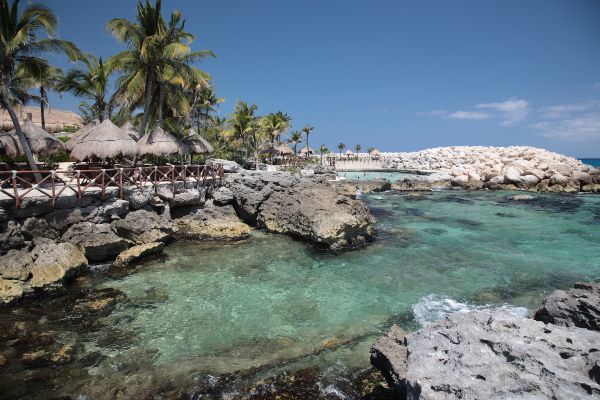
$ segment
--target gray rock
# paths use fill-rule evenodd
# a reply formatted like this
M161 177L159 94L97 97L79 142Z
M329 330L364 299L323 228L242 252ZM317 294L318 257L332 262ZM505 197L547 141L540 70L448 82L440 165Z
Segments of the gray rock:
M238 172L242 170L242 168L240 165L233 161L221 159L209 159L206 161L206 165L210 165L211 166L220 164L223 165L224 171L224 172L229 173L233 173Z
M165 186L160 186L162 187L159 187L156 194L161 200L169 202L169 201L173 200L174 196L173 191Z
M399 392L404 395L404 378L406 374L407 345L406 334L402 329L395 325L393 325L388 332L374 343L370 350L370 361L372 365L380 371L386 380L389 387Z
M235 210L240 218L246 222L272 232L287 234L335 251L364 245L373 235L372 219L365 204L340 191L321 177L307 178L300 178L291 174L282 172L244 172L227 177L226 185L233 193Z
M25 240L23 235L21 229L20 225L10 219L9 221L0 224L0 252L5 252L11 249L17 249L23 247L25 244Z
M35 238L45 238L55 240L60 237L60 233L49 225L49 223L44 219L35 217L31 217L25 220L21 228L22 233L27 240L32 240Z
M233 193L230 188L224 187L220 187L212 192L213 203L218 206L223 206L227 205L232 204L234 199Z
M422 329L407 336L405 350L399 350L395 344L376 348L388 360L395 360L390 373L398 375L395 379L406 393L406 399L512 399L517 398L540 399L584 399L600 396L600 381L598 377L600 358L600 333L584 329L552 326L530 319L516 317L502 310L484 310L452 314L446 319ZM401 361L404 351L407 353L405 366Z
M557 290L545 300L541 308L536 311L534 319L545 323L569 327L576 327L600 331L600 283L576 283L573 289L566 291Z
M200 206L204 204L205 200L205 194L203 189L186 189L181 192L175 194L169 202L170 207L172 208L195 206Z
M5 279L26 280L30 278L33 261L31 255L27 250L13 250L8 251L6 254L0 257L0 277Z
M577 171L573 171L571 177L574 179L579 181L584 184L591 184L593 181L592 175L586 172L579 171L575 170Z
M117 199L111 199L104 203L102 209L103 217L111 219L111 217L122 217L126 215L129 211L129 202L125 200Z
M146 189L142 191L138 188L131 188L133 189L126 190L124 196L125 200L129 201L129 206L132 210L136 210L144 207L149 204L154 196L153 190Z
M250 236L250 227L239 219L232 205L220 206L207 205L205 208L193 210L186 215L179 217L173 221L177 228L176 237L180 239L199 240L238 240L246 238Z
M116 257L120 252L129 247L129 241L116 235L111 229L110 225L106 223L100 224L95 224L91 222L83 222L73 225L62 235L61 240L65 242L69 242L77 245L84 250L85 256L91 261L97 262L102 261Z
M561 174L559 173L555 173L550 177L550 181L551 185L565 185L568 183L569 179Z
M62 209L54 211L46 215L45 218L49 225L53 228L62 232L63 232L71 225L86 221L99 222L103 219L97 206L86 206L88 207L76 208Z
M143 210L136 210L128 214L125 218L117 220L111 223L111 227L116 234L136 244L142 244L154 242L163 242L169 239L173 231L173 227L172 223L167 215L159 215L154 212Z

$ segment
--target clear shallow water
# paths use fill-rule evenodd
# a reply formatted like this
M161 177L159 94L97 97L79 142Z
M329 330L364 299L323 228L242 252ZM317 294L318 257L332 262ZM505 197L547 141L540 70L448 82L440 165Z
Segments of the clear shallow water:
M36 368L0 367L0 388L39 385L55 388L41 398L62 394L85 395L89 398L140 397L139 388L172 387L194 391L195 385L222 374L245 370L249 381L284 371L316 366L322 371L323 388L336 391L336 383L347 371L368 366L369 347L378 335L395 322L410 330L440 319L447 313L483 307L503 307L522 316L539 306L544 296L556 288L566 288L576 281L600 279L600 195L536 195L534 201L511 201L507 192L439 192L412 194L390 192L364 196L378 220L380 238L368 248L339 255L324 254L290 238L256 232L250 240L237 244L179 243L166 247L167 258L143 265L134 273L107 276L97 273L76 283L88 290L109 289L123 292L128 299L117 303L112 312L94 316L92 326L73 319L66 306L48 304L29 324L53 333L55 349L66 343L74 349L71 361L54 369L41 385ZM10 352L9 337L3 337L0 348L7 359L23 357L16 351ZM24 304L23 315L31 311Z

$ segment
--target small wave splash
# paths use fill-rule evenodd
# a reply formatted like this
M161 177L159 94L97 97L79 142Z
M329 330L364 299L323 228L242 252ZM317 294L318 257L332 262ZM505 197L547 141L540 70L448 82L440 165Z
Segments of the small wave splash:
M412 305L412 310L416 320L421 327L424 327L443 319L449 314L454 313L465 313L476 310L495 308L503 309L516 316L523 317L527 317L529 310L524 307L519 307L506 304L499 307L488 305L477 305L465 303L437 295L433 294L421 298L417 303Z

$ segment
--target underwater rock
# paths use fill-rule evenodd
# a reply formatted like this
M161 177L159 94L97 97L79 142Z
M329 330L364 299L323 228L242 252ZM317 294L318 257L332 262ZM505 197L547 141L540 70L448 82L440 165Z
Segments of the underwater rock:
M558 290L545 299L541 308L536 311L533 319L549 324L570 327L577 327L591 330L600 331L600 283L576 283L573 288L567 291Z
M356 195L357 191L359 190L363 193L379 192L383 192L391 189L392 187L391 182L386 179L352 179L350 180L345 180L337 181L333 184L336 186L347 195L352 196Z

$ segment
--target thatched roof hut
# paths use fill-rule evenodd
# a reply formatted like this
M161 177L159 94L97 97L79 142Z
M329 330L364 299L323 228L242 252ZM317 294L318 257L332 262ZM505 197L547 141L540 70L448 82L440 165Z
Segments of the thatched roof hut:
M348 149L345 153L345 155L346 155L350 156L354 154L352 150Z
M45 109L45 124L47 132L58 132L70 128L79 127L83 126L83 121L81 117L72 111L56 109ZM32 122L40 126L41 126L41 115L40 108L38 107L23 106L18 108L16 111L20 120L25 120L28 114L32 114ZM0 110L0 130L4 130L6 131L14 129L13 123L7 111L3 110Z
M120 128L136 141L140 139L142 135L140 133L135 127L133 123L129 121L126 121Z
M138 142L139 154L142 155L152 155L161 156L187 153L187 149L185 145L179 141L176 137L164 131L160 126L156 126L152 131L144 135Z
M310 155L315 154L314 149L311 148L307 146L301 147L300 154L305 155L309 154Z
M292 155L294 155L294 151L286 145L284 144L279 144L281 145L277 145L274 147L269 146L265 151L268 153L272 153L283 156Z
M374 149L370 154L372 157L377 158L381 157L381 153L378 149Z
M68 142L65 143L65 145L68 150L72 150L76 144L88 134L88 133L101 123L97 119L85 125L73 134Z
M15 135L10 135L7 133L0 133L0 154L10 156L8 157L14 158L18 157L21 153L20 148L21 148L18 137Z
M36 125L29 119L20 126L30 146L32 153L43 156L54 154L60 151L65 151L65 147L63 143L40 127ZM13 157L23 153L22 147L15 130L14 129L4 135L14 137L12 141L5 137L4 136L3 147L8 155ZM12 147L13 143L16 144L16 148Z
M184 143L187 147L188 152L195 154L202 154L215 152L213 146L193 129L190 129Z
M114 158L119 156L130 157L137 155L138 151L138 146L135 140L130 137L128 133L115 125L109 119L105 119L101 124L91 130L75 144L71 151L71 156L76 159L81 161L95 157L101 159Z

